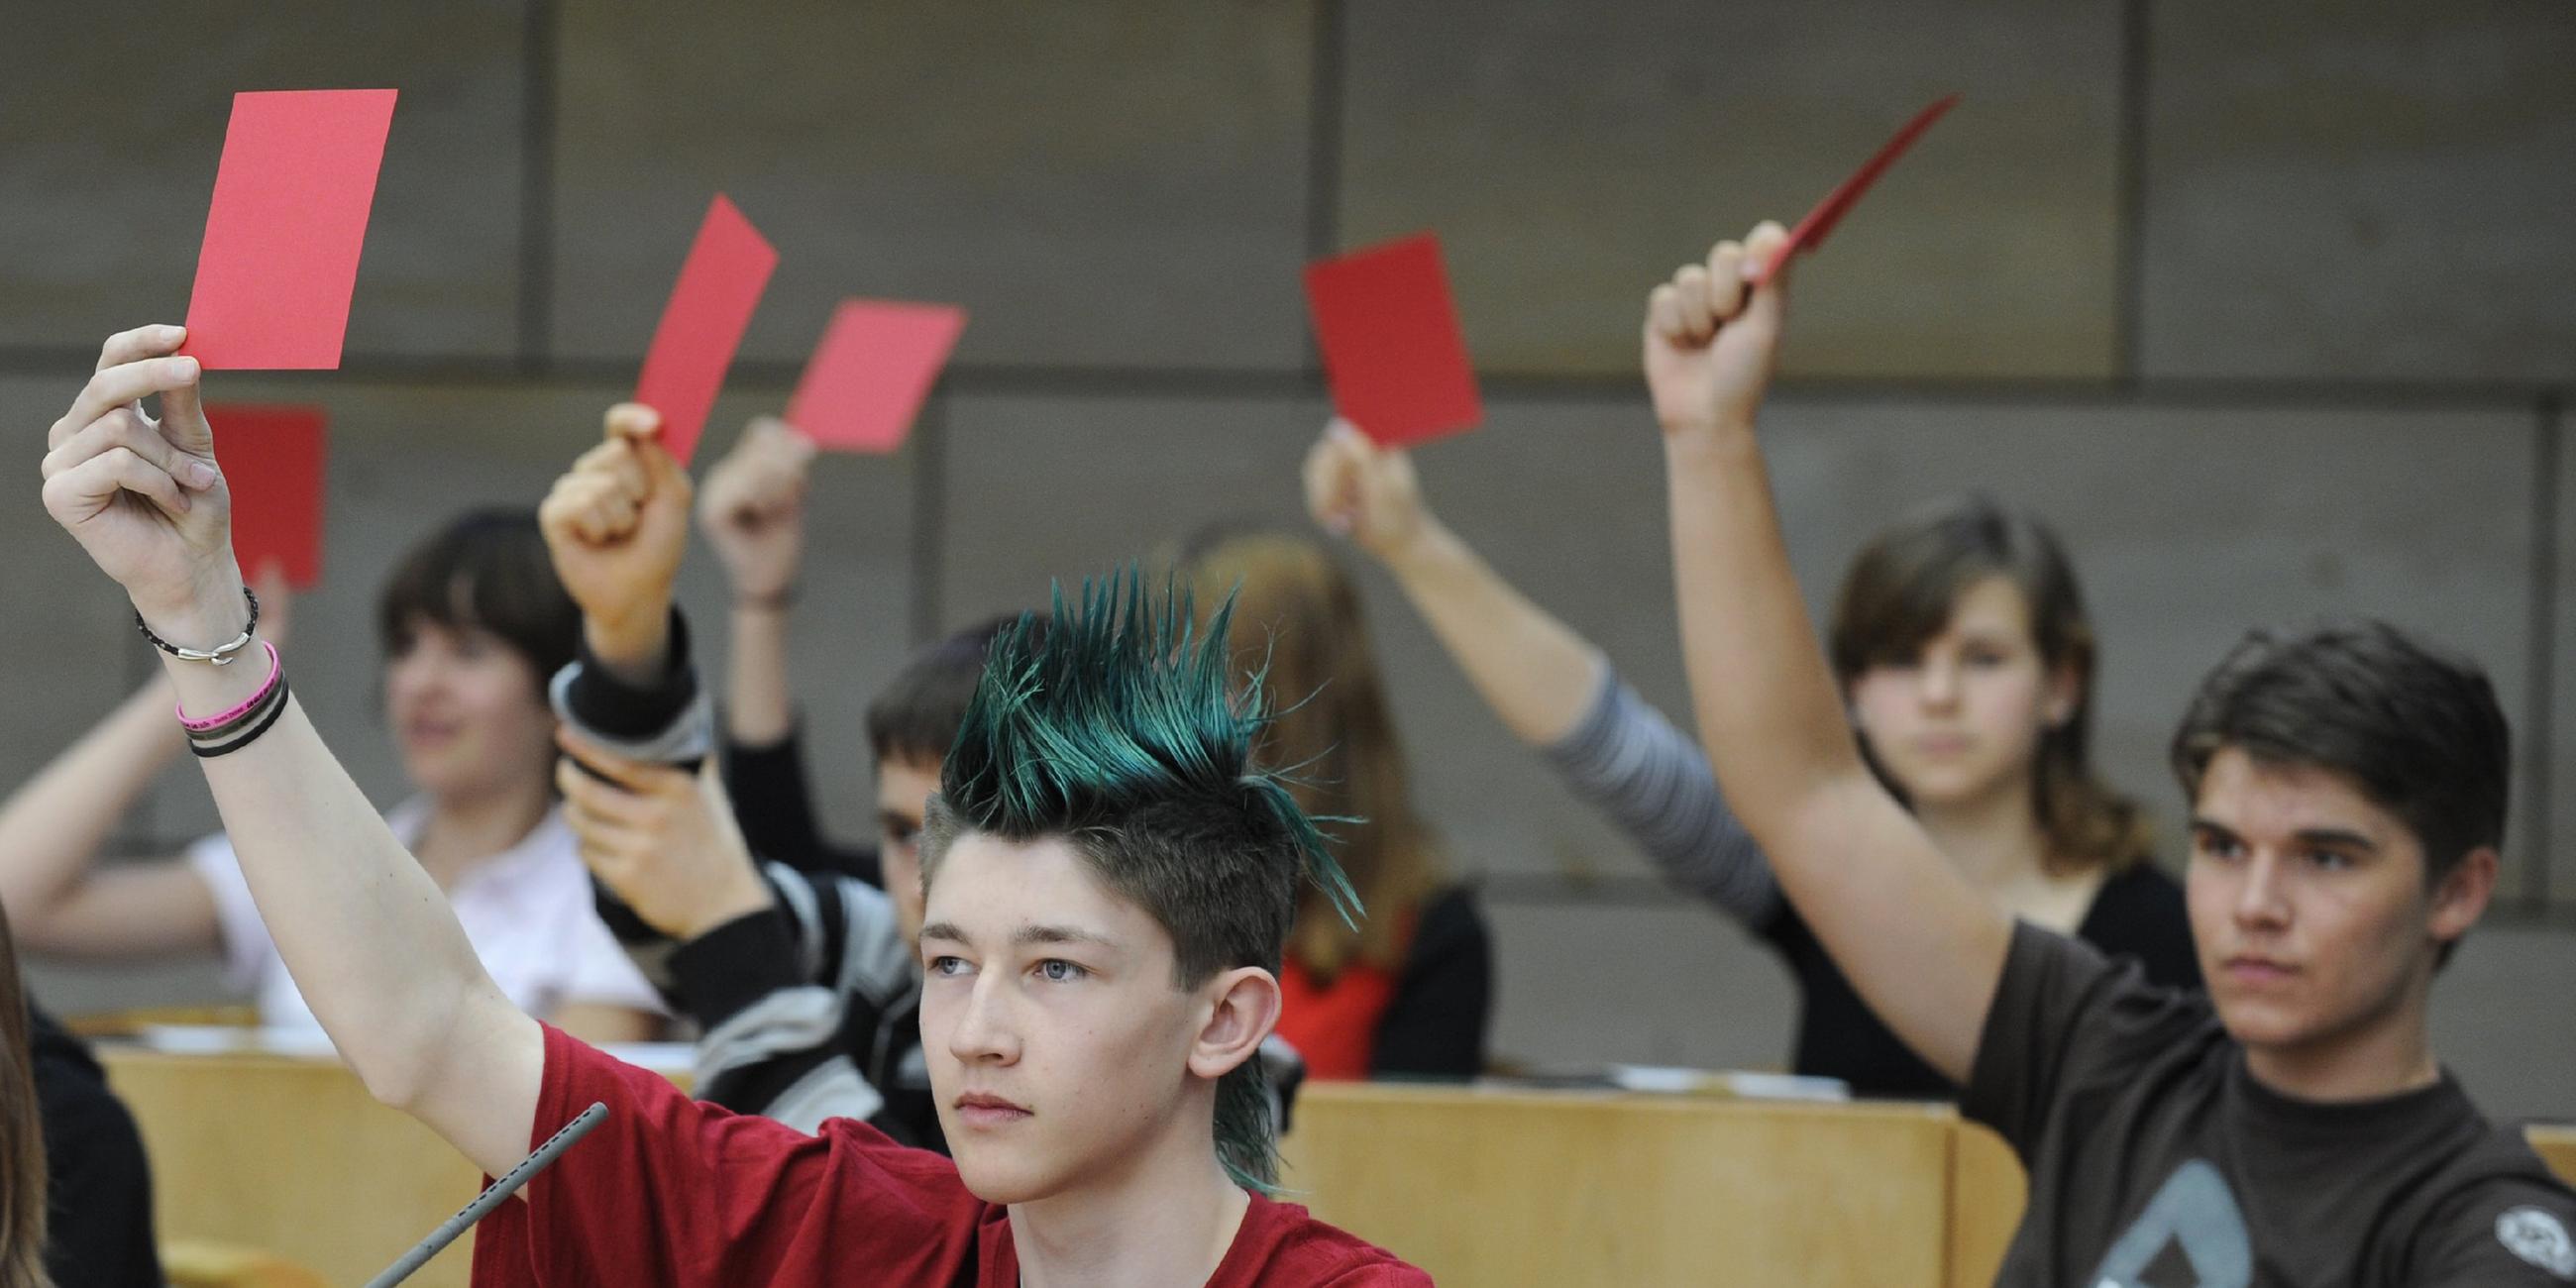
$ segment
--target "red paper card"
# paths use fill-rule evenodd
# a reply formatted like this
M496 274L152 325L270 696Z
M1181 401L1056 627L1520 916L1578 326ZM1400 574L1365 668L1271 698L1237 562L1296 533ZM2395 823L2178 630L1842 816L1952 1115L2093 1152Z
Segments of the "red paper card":
M188 333L180 352L197 358L205 369L288 370L335 369L340 361L355 280L397 90L241 92L234 99L186 321Z
M1309 264L1304 275L1310 311L1328 381L1339 413L1383 446L1407 446L1473 427L1482 420L1480 397L1434 234L1427 233Z
M320 576L325 487L326 415L322 408L305 406L208 405L205 410L214 434L217 458L230 494L234 552L243 573L254 578L267 563L280 564L291 586L299 590L313 585Z
M1757 285L1767 281L1793 254L1820 248L1826 237L1891 164L1908 149L1938 119L1959 102L1960 95L1953 94L1938 100L1916 115L1853 174L1831 192L1790 233L1788 238L1751 279Z
M774 249L724 195L717 194L699 228L642 365L634 401L653 407L662 417L661 442L684 466L688 463L725 376L779 257Z
M955 306L850 300L840 303L790 402L784 418L824 448L871 453L888 453L899 447L967 322L964 310Z

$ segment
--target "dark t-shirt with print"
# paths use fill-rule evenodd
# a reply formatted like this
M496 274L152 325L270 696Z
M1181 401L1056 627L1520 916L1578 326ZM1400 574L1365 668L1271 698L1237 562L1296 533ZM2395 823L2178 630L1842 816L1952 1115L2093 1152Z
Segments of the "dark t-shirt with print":
M2375 1101L2331 1104L2291 1100L2256 1083L2205 996L2157 988L2083 944L2018 924L1961 1110L1998 1131L2028 1167L2030 1202L1996 1283L2098 1288L2416 1288L2429 1285L2563 1285L2576 1282L2576 1198L2517 1133L2488 1124L2447 1072L2437 1085Z

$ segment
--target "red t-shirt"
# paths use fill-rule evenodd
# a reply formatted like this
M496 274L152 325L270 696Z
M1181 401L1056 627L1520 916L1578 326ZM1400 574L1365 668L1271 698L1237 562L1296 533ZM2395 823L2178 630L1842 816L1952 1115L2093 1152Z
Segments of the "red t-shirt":
M624 1064L547 1025L544 1072L530 1148L597 1100L611 1110L605 1121L477 1228L472 1280L475 1285L832 1285L852 1283L1011 1288L1020 1276L1006 1208L985 1203L967 1190L949 1158L900 1145L860 1121L834 1118L811 1137L769 1119L735 1114L689 1098L657 1074ZM1305 1209L1255 1197L1208 1288L1417 1288L1431 1279L1386 1252L1311 1218Z

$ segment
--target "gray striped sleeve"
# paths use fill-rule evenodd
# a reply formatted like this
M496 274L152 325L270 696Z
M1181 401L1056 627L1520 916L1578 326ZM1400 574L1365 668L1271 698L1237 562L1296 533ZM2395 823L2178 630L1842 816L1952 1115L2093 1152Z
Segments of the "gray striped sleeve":
M1542 755L1576 794L1604 813L1638 845L1668 883L1710 902L1748 927L1760 928L1778 913L1783 898L1763 851L1727 806L1705 753L1605 665L1599 689L1586 714L1566 736L1542 749Z

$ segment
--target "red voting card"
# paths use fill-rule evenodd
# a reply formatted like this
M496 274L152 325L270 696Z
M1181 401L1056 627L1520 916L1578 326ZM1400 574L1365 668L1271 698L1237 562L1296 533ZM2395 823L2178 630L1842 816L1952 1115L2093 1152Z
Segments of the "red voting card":
M1952 93L1921 111L1853 174L1839 185L1791 231L1788 238L1750 280L1758 284L1766 282L1794 254L1820 248L1827 236L1889 166L1908 149L1938 119L1959 102L1960 96Z
M778 254L725 196L716 195L689 251L642 366L634 401L653 407L662 418L661 442L684 466L688 463L730 364L778 260Z
M889 453L899 447L967 322L964 310L955 306L848 300L839 305L790 402L784 418L824 448L870 453Z
M1427 233L1310 264L1304 273L1312 321L1338 412L1383 446L1407 446L1473 427L1482 419L1480 398L1435 236Z
M266 564L277 563L295 589L312 586L320 576L325 486L326 416L322 408L305 406L208 405L205 410L214 434L217 456L230 494L234 552L244 574L255 578Z
M333 369L339 367L354 284L397 90L244 92L236 95L219 166L180 352L197 358L205 369L298 370Z

